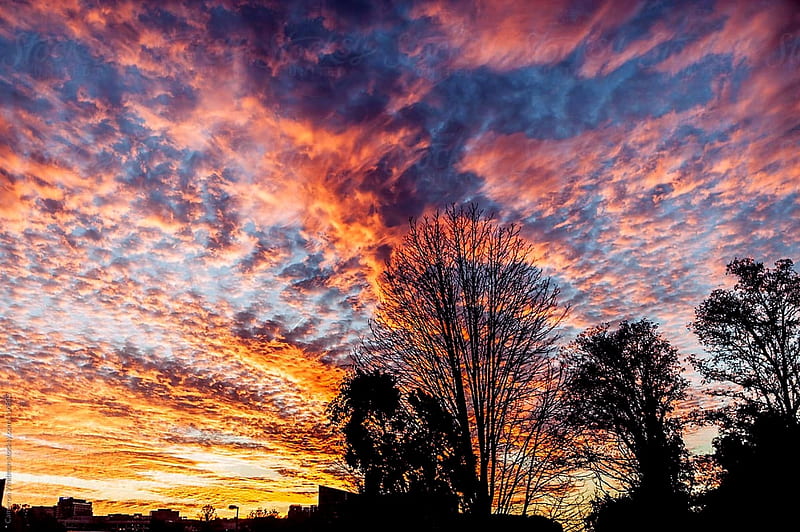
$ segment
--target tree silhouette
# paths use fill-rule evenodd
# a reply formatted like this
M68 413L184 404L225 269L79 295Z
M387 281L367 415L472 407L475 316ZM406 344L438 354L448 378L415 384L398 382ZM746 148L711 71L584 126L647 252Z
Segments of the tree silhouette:
M699 496L699 504L703 507L699 529L741 530L778 530L785 527L785 523L791 518L791 509L796 502L796 491L786 486L787 480L800 477L800 423L773 412L760 411L750 406L737 409L736 414L727 418L714 442L715 451L713 457L722 469L718 486Z
M268 510L265 508L258 507L257 509L250 511L248 518L252 519L276 519L280 517L280 512L275 508Z
M340 430L344 437L346 463L362 474L364 479L363 492L370 495L408 493L423 493L445 495L454 494L464 482L466 471L460 455L454 450L457 444L457 433L451 416L440 408L438 401L418 390L403 398L393 376L377 371L357 371L343 381L338 396L328 405L328 414L332 424Z
M216 517L216 511L213 505L209 504L205 504L201 509L198 515L198 518L200 521L207 522L214 520Z
M514 430L506 432L500 446L504 453L498 469L496 504L497 512L503 514L515 512L527 515L534 513L564 520L574 511L571 507L580 502L572 497L575 485L575 462L568 451L572 446L575 432L568 422L566 406L562 398L563 372L559 365L551 364L537 383L536 401L520 404L513 416Z
M792 420L797 419L800 402L800 276L794 271L792 260L786 259L777 261L774 269L765 268L762 263L747 258L734 260L727 265L727 273L735 275L739 279L733 289L717 289L695 309L696 319L690 326L710 354L708 359L695 358L694 365L706 380L734 384L737 388L718 390L719 394L728 395L758 408Z
M329 404L328 413L332 423L342 431L345 441L345 460L347 464L362 473L364 480L363 490L365 494L394 493L406 491L405 482L408 468L401 449L403 434L408 423L407 414L402 410L400 392L392 375L375 371L365 372L359 371L343 381L338 396Z
M486 515L496 503L502 484L514 477L502 475L504 461L511 457L521 460L519 453L532 451L520 442L527 436L519 426L536 418L541 392L537 384L551 376L549 359L556 336L553 331L566 312L557 305L559 290L531 261L532 247L520 237L518 226L500 226L475 205L465 207L452 207L420 221L412 220L405 241L395 249L379 282L381 295L369 337L355 355L358 368L379 368L397 376L400 387L408 392L416 388L436 399L453 420L458 436L458 451L472 476L464 489L462 502L471 512ZM523 482L514 489L517 496L530 497Z
M444 410L437 399L419 390L414 390L408 398L410 413L404 449L406 461L410 467L409 492L426 493L442 495L451 495L464 492L465 486L469 485L471 474L463 457L458 451L458 431L453 417Z
M634 322L623 321L616 330L609 330L609 324L604 324L583 332L565 352L565 363L567 367L566 395L570 408L570 420L578 428L587 430L588 443L584 450L588 467L595 472L602 485L627 493L629 497L618 500L609 497L596 503L595 518L604 512L608 521L614 521L616 509L631 505L651 508L667 508L679 502L683 491L682 482L686 470L681 422L673 413L677 402L684 397L687 383L680 375L677 350L661 337L654 323L644 319Z

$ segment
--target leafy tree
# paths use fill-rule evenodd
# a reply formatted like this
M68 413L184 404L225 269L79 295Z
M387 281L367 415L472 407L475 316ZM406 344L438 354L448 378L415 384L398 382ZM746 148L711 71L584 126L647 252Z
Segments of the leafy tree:
M417 390L408 397L402 396L393 376L377 371L358 371L345 379L336 398L329 404L328 413L333 425L339 428L344 436L346 464L363 474L364 479L363 492L369 494L422 493L453 494L462 481L465 469L454 449L456 434L452 418L443 410L435 399Z
M450 495L462 492L470 480L471 474L461 454L457 452L458 446L458 430L452 416L444 410L437 399L419 390L414 390L408 398L410 413L405 440L404 455L410 470L409 479L409 491L445 495Z
M412 221L406 239L394 251L379 281L381 296L369 337L355 355L358 368L377 368L397 376L400 387L407 392L417 389L436 399L453 420L458 439L457 451L471 475L463 487L462 502L471 511L485 516L493 506L501 511L497 499L515 475L503 475L504 461L513 457L521 463L534 448L521 443L528 435L520 428L524 423L535 424L542 391L540 383L551 376L551 356L556 338L554 331L567 310L558 307L559 288L530 261L534 251L521 237L517 225L501 226L474 205L464 207L451 206L442 213ZM519 482L514 488L514 497L532 497L526 487L535 483Z
M402 436L408 421L401 404L401 397L394 378L388 374L375 371L368 372L358 371L343 382L338 395L327 408L332 424L342 431L345 441L345 463L362 473L364 480L363 490L366 494L395 493L404 491L405 473L408 469L401 448Z
M616 330L610 330L607 323L581 333L566 352L565 363L567 367L566 394L571 411L570 420L576 427L586 429L588 446L584 449L588 466L597 474L602 486L616 488L633 496L636 502L665 504L683 491L682 484L685 474L685 452L681 436L682 423L673 413L677 402L684 398L687 382L681 377L677 351L658 333L656 324L644 319L634 322L623 321Z
M711 356L705 359L695 359L693 363L706 380L734 384L735 388L718 392L788 419L797 419L800 402L800 276L793 270L793 261L786 259L777 261L773 270L750 258L732 260L727 266L727 273L737 276L738 280L733 289L717 289L695 309L696 319L690 326Z
M699 496L699 502L702 507L700 529L736 530L740 529L759 530L780 530L791 517L790 511L796 501L796 491L786 486L787 479L796 479L800 474L800 423L773 412L766 412L754 406L737 408L735 414L726 418L719 435L713 442L715 451L713 457L721 468L718 485Z

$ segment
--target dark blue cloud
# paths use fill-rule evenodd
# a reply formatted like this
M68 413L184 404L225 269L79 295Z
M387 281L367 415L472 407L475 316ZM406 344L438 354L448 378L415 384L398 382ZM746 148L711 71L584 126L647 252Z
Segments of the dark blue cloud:
M562 65L524 68L505 73L498 73L486 68L457 72L436 86L428 100L442 118L456 119L472 128L471 134L488 128L503 134L523 133L530 138L550 138L561 139L574 136L605 123L617 124L661 116L669 112L678 112L707 103L713 95L712 83L720 73L734 73L730 57L707 56L674 75L649 69L640 60L634 59L606 75L594 78L582 78L568 59ZM434 102L442 102L438 108Z
M20 84L13 84L0 79L0 106L6 109L13 110L23 110L32 114L45 113L53 109L53 104L47 99L42 97L32 96L32 92L29 87L24 90Z
M176 80L170 80L166 83L168 87L166 91L160 94L148 102L150 107L159 110L161 115L173 121L179 121L189 116L196 108L199 102L197 91L190 85L182 83Z
M143 12L138 15L138 21L146 27L151 28L167 35L184 34L190 31L191 27L186 20L167 9L162 5L148 4L143 7Z

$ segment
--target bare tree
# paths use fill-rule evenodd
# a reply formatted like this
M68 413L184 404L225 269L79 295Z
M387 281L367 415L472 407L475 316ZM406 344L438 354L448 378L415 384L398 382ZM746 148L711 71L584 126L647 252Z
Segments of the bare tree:
M568 452L574 432L567 422L567 417L561 397L563 374L559 366L553 365L549 367L550 374L542 377L537 384L538 392L535 401L520 405L516 411L511 413L507 431L503 432L500 447L504 453L499 461L495 505L498 513L518 512L523 515L534 514L547 515L554 507L563 507L575 487L574 462Z
M280 517L280 513L275 507L269 510L260 507L255 510L252 510L249 514L249 519L265 519L267 518L272 519L276 519Z
M550 396L541 384L552 378L551 361L557 326L567 311L558 305L559 288L531 262L532 247L521 238L517 225L501 226L474 205L465 208L453 206L420 222L413 220L403 244L396 248L380 280L381 297L369 338L355 356L357 365L367 368L376 367L398 376L401 387L416 388L440 400L444 410L452 415L459 434L459 447L468 469L476 473L462 498L470 512L489 514L493 506L500 511L509 509L511 498L531 498L533 485L519 480L518 472L508 470L510 459L517 468L538 449L526 427L518 422L534 423Z
M690 326L711 355L708 359L694 359L695 366L708 381L727 382L737 386L734 390L719 390L759 409L796 421L800 407L800 276L794 271L792 260L786 259L777 261L773 270L765 268L763 264L748 258L734 260L727 265L727 273L739 277L736 285L730 290L717 289L695 309L696 319Z
M212 520L216 519L216 511L213 505L209 504L205 504L201 509L198 515L199 520L204 522L208 522Z

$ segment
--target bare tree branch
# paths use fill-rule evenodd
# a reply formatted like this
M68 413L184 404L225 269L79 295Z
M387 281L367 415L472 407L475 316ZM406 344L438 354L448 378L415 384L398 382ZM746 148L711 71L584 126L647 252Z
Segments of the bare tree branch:
M463 208L451 207L444 212L412 222L404 243L396 249L380 280L381 300L371 327L371 335L355 355L357 367L380 368L398 376L400 386L410 390L418 388L440 401L444 409L452 415L460 435L460 449L476 478L463 495L466 505L475 512L510 511L520 500L523 507L540 494L547 482L530 480L557 463L543 449L556 440L548 440L551 424L552 362L557 327L568 309L558 306L559 288L531 262L532 247L520 237L518 226L500 226L475 205ZM562 475L552 475L552 483L563 481Z

